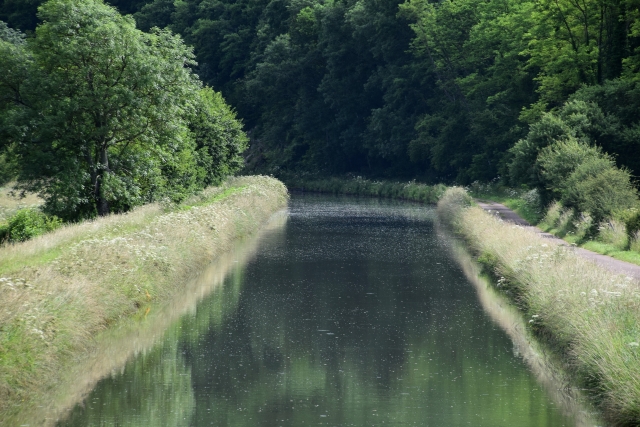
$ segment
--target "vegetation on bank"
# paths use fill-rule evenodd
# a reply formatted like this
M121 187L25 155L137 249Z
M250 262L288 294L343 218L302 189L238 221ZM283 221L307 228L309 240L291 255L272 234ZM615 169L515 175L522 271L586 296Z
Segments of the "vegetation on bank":
M181 289L181 284L231 245L234 240L255 230L275 211L286 206L288 195L283 184L273 178L259 177L230 178L222 186L209 188L178 205L157 203L139 207L128 213L113 215L77 224L63 226L52 232L25 242L0 247L0 413L2 418L16 412L42 391L54 385L65 366L79 360L92 349L96 335L107 328L116 326L120 320L143 314L155 302L165 300Z
M289 178L283 181L293 190L361 196L368 196L407 200L426 203L436 203L447 188L444 184L430 185L424 184L413 181L404 183L400 182L367 180L361 177L354 177L346 179L337 177L321 179L322 178L312 178L308 179L296 177Z
M582 384L596 394L606 415L615 425L637 425L640 418L640 290L631 279L607 271L579 257L568 248L536 235L533 231L502 221L472 205L472 199L464 189L456 187L447 190L438 205L438 215L465 239L478 256L478 260L497 278L496 287L509 295L529 319L529 325L536 335L550 344L567 362L567 366Z
M476 182L466 188L472 196L478 199L495 201L503 204L516 212L531 224L568 242L600 254L607 255L620 260L640 265L640 226L639 221L640 206L633 195L627 200L632 207L613 210L610 214L599 221L594 220L594 216L588 211L582 212L575 208L563 206L560 201L553 201L545 207L538 189L527 190L508 187L499 182L484 184Z

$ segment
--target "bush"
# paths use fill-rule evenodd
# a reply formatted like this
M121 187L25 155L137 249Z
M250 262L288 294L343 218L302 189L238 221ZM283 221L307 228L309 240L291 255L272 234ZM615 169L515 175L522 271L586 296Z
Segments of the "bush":
M553 144L557 141L564 140L572 134L570 127L562 120L552 113L547 113L537 122L531 125L529 132L526 138L520 140L509 150L513 157L508 167L511 185L516 185L525 184L531 186L540 186L539 169L536 160L541 149Z
M601 150L596 147L592 147L585 143L581 142L574 138L570 138L565 141L561 141L546 147L541 150L537 160L546 189L551 191L553 198L560 198L566 188L567 180L578 167L590 159L603 157Z
M637 234L640 230L640 211L635 211L626 218L625 223L627 235L630 241L635 238Z
M638 199L637 192L631 182L629 171L617 168L612 160L607 157L596 157L588 159L577 167L564 185L561 201L566 207L574 207L581 211L590 213L596 222L612 216L613 212L630 208L636 205Z
M54 230L62 225L62 220L55 216L49 216L37 209L30 208L20 210L7 220L6 224L0 225L0 241L19 242L27 240Z

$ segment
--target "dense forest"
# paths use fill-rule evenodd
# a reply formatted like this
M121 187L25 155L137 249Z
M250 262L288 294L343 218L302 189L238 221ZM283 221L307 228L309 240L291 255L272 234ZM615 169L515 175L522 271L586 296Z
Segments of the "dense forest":
M596 171L611 170L623 179L640 172L640 16L638 0L457 0L453 1L399 0L108 0L121 14L132 17L143 34L178 34L194 51L194 61L187 64L203 82L221 93L242 119L251 143L245 155L247 170L278 175L289 173L354 174L375 177L463 183L499 178L515 186L541 186L549 198L560 196L544 173L539 153L555 142L574 143L599 159ZM7 23L6 34L16 29L37 40L36 26L46 18L47 9L38 10L41 0L4 0L0 10L0 19ZM581 160L561 173L562 180L567 180Z

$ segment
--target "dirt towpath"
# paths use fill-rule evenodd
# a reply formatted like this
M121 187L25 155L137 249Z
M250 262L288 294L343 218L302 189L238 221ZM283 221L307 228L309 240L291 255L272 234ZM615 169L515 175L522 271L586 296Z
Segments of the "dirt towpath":
M478 205L486 211L499 217L505 221L529 228L541 236L545 238L553 239L563 246L572 247L576 254L586 259L591 261L604 268L615 273L624 274L637 280L640 280L640 266L616 259L581 248L573 246L565 241L549 233L544 232L538 228L530 224L509 208L499 203L487 201L481 201L477 200Z

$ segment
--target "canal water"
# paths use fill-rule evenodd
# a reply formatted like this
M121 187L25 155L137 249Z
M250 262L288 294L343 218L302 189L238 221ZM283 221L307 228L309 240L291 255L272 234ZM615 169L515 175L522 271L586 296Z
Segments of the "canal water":
M203 299L194 312L186 313L170 326L154 347L130 360L122 370L100 381L92 392L57 426L439 426L510 427L575 426L577 421L562 411L530 372L508 337L482 309L475 290L451 254L452 240L436 231L434 207L390 201L305 195L292 197L287 225L263 237L254 256L226 278L223 286Z

